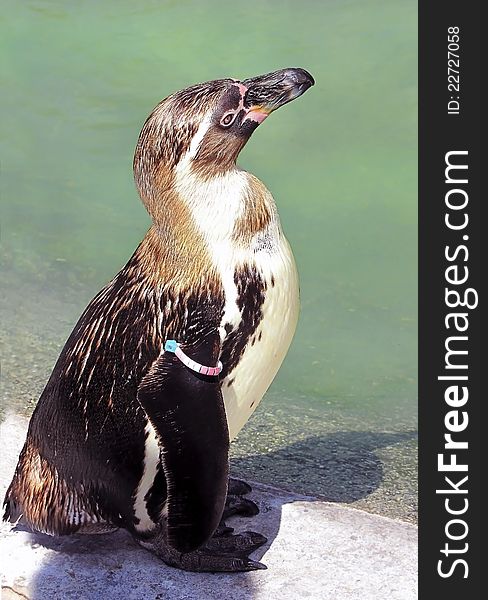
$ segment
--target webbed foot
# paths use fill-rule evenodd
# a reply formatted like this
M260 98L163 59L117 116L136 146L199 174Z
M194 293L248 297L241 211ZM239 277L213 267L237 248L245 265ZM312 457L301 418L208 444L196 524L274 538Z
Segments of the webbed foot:
M228 494L233 495L240 495L238 496L246 495L252 491L252 487L244 481L230 477L228 483Z
M208 541L204 548L205 551L213 552L213 554L226 555L230 554L241 557L246 557L267 542L267 538L261 534L251 531L247 531L240 534L216 537L215 536Z
M168 545L164 538L160 533L147 540L139 540L140 544L153 552L168 565L184 570L198 572L242 572L255 570L266 569L265 565L249 558L249 554L267 541L265 537L252 532L246 532L242 534L219 537L213 537L204 547L192 552L184 553L179 552Z
M263 570L268 569L264 564L246 557L236 557L209 553L205 550L199 550L194 552L185 554L181 554L177 561L164 561L168 564L185 570L199 572L246 572L256 570Z
M228 495L226 501L222 519L224 520L233 515L239 515L247 517L256 516L259 512L258 506L251 500L238 496L232 496Z
M248 517L257 515L260 512L258 506L250 500L242 497L252 491L251 486L243 481L229 477L228 491L222 518L222 522L227 518L233 515L239 515Z

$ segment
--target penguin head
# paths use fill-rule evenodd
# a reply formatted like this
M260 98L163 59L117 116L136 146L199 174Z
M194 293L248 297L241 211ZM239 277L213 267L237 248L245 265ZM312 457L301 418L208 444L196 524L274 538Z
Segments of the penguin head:
M155 195L158 189L169 188L176 169L187 169L204 180L224 173L235 166L237 156L255 130L270 113L301 95L314 84L314 78L306 71L299 68L288 68L244 80L226 79L216 80L192 86L168 96L157 105L144 124L136 148L134 160L134 176L143 201L148 206L147 200Z

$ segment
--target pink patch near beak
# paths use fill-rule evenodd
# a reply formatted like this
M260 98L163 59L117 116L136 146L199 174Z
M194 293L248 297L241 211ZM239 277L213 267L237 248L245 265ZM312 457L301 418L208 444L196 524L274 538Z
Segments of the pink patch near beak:
M239 82L236 83L236 84L239 89L242 99L243 99L248 89L246 86Z
M245 117L243 121L249 120L253 120L259 124L263 122L270 113L265 111L264 109L256 107L257 108L251 108Z

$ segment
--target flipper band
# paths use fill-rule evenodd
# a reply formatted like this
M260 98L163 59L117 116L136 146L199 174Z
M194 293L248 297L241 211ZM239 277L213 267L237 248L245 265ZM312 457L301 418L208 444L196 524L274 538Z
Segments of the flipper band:
M178 343L174 340L167 340L165 343L164 350L166 351L175 353L181 362L190 369L203 375L214 376L219 375L223 368L222 362L218 361L217 367L210 367L202 365L188 357L181 349Z

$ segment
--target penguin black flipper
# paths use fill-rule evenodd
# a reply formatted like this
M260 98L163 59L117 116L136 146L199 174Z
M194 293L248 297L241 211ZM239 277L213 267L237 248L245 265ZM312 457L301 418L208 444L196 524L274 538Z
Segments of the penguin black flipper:
M266 542L266 538L258 533L250 532L232 536L212 537L217 530L225 508L228 485L228 462L229 440L227 421L219 381L214 377L202 376L190 370L173 354L164 352L155 362L139 386L138 397L160 440L163 469L166 480L166 498L159 527L147 534L134 532L143 546L155 553L168 564L188 571L233 572L266 569L264 565L249 558L249 554ZM216 364L218 340L207 337L197 347L185 350L194 360L207 365Z
M173 353L163 352L155 362L140 384L137 396L160 440L162 461L167 486L167 498L163 513L166 518L165 528L168 544L177 551L187 553L197 549L210 539L218 526L224 510L227 492L229 437L226 415L218 378L201 375L190 370ZM209 365L215 364L219 341L213 336L208 336L196 347L186 350L193 360Z

